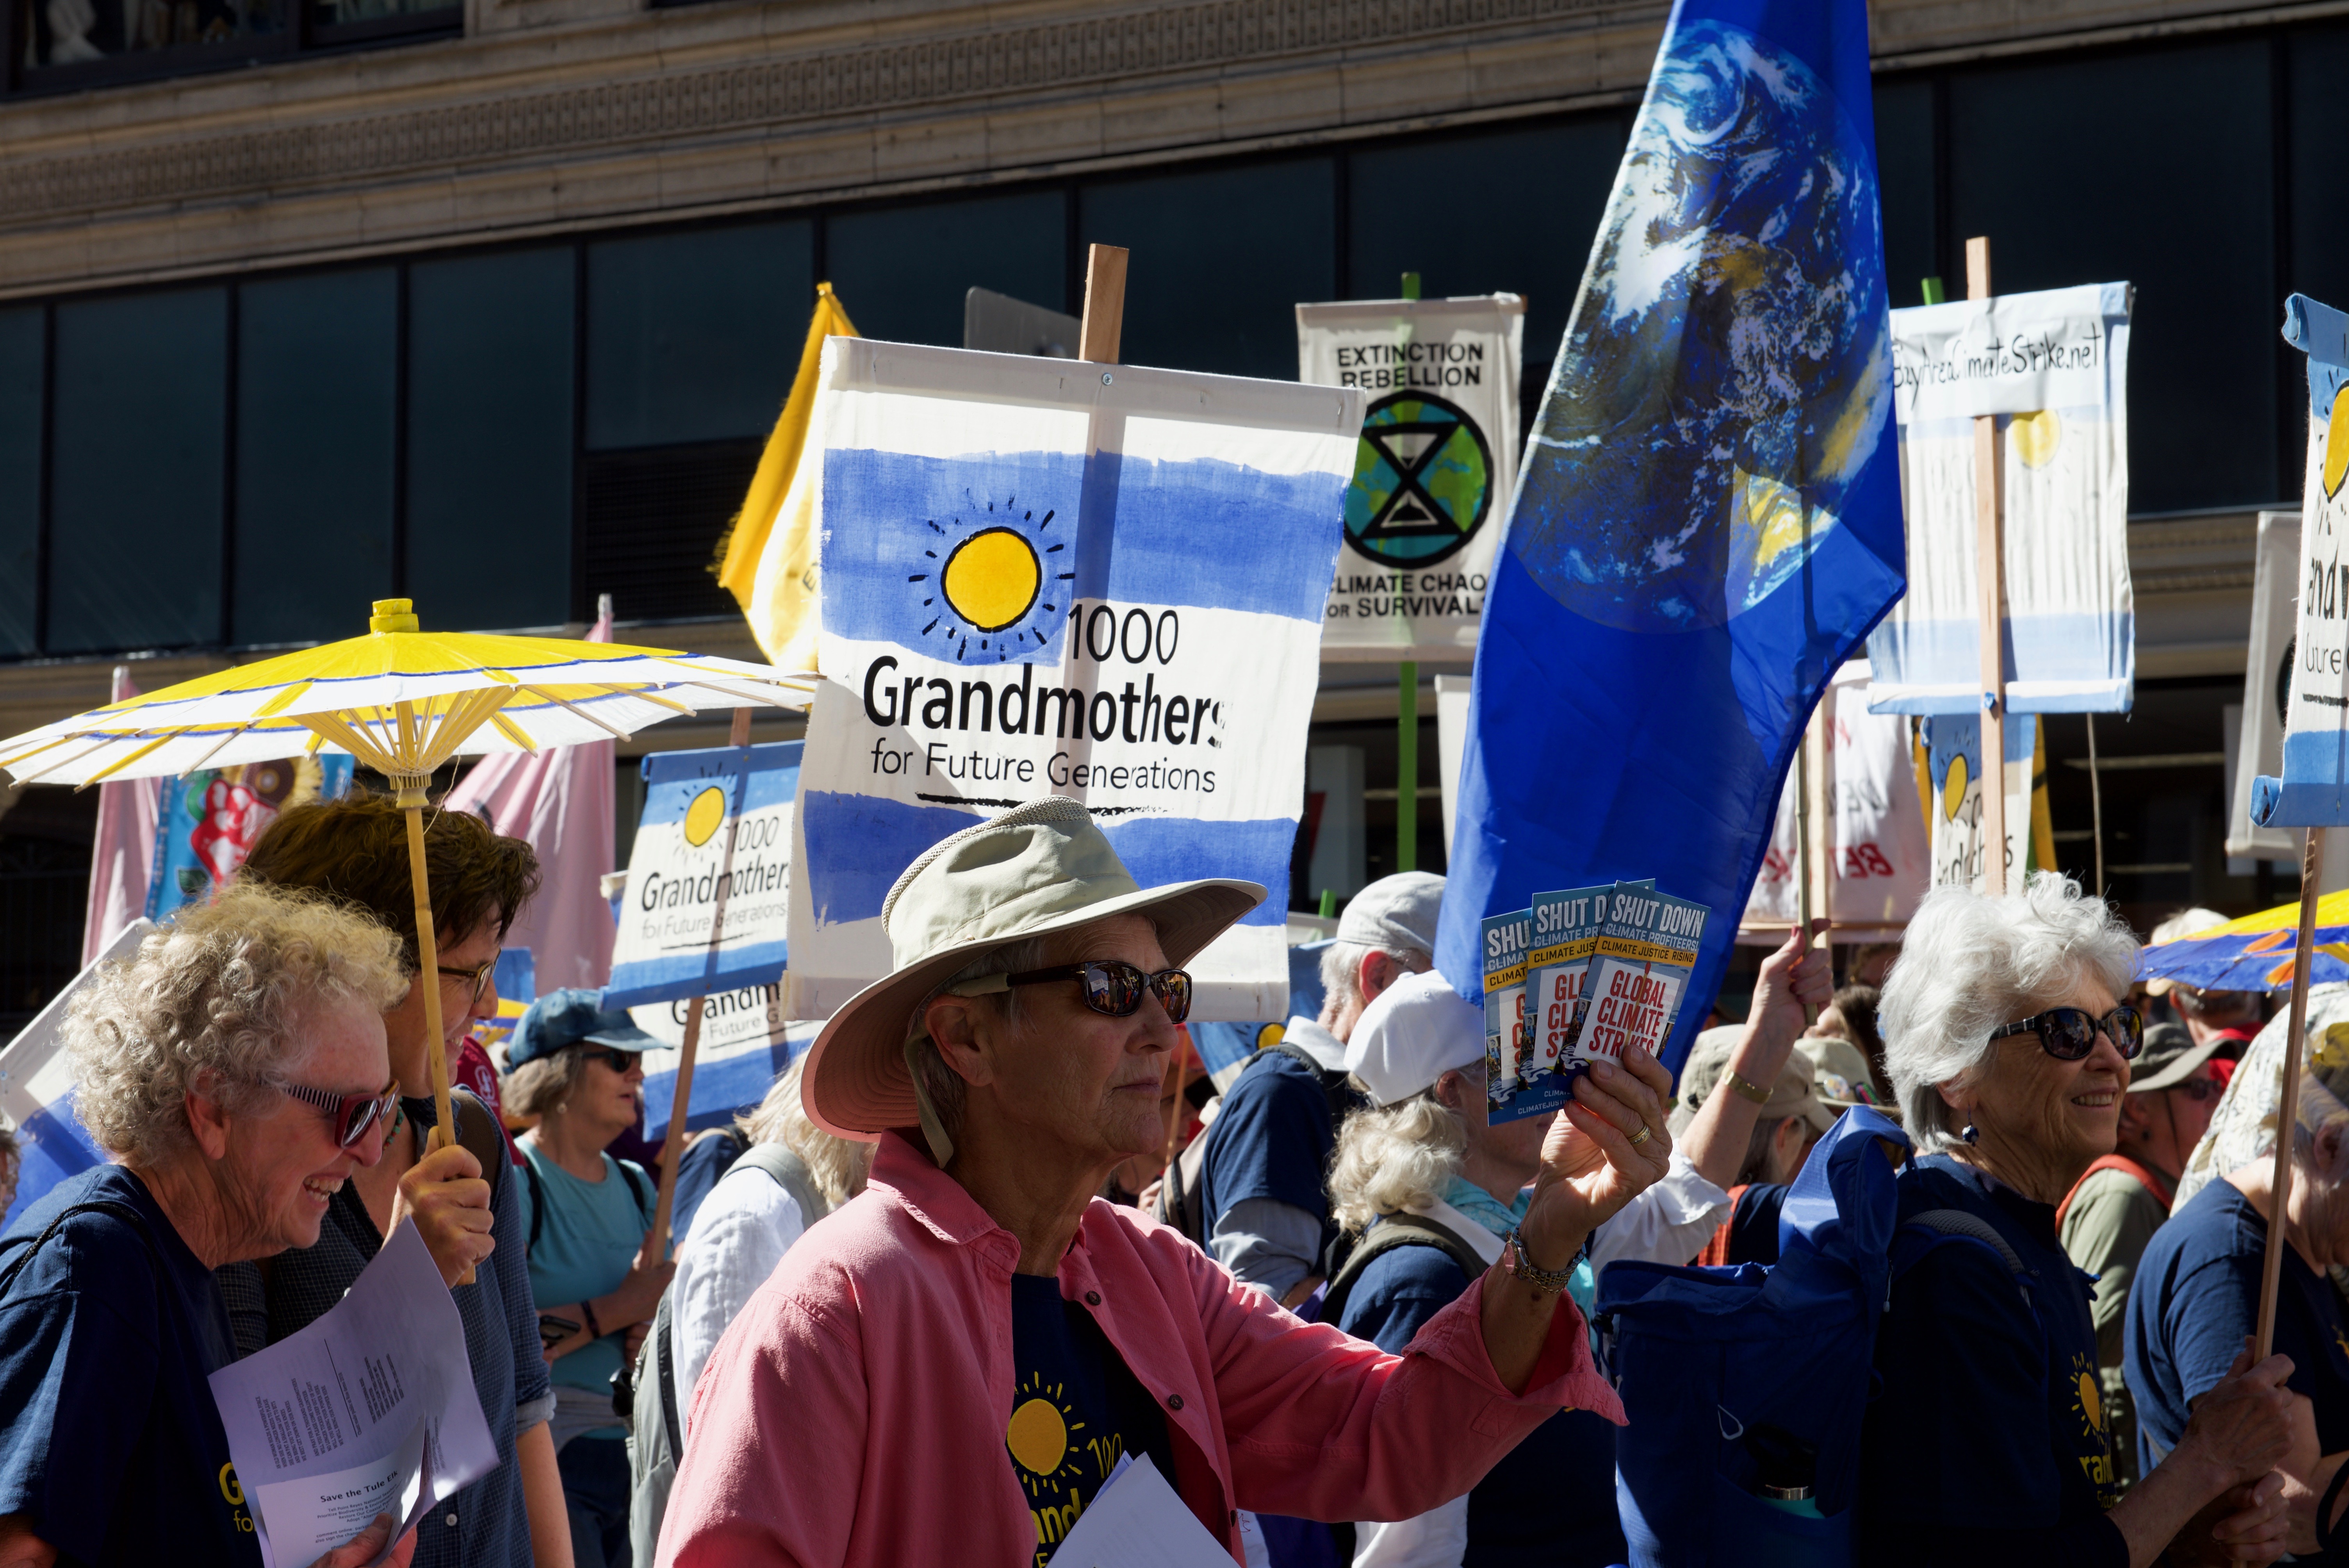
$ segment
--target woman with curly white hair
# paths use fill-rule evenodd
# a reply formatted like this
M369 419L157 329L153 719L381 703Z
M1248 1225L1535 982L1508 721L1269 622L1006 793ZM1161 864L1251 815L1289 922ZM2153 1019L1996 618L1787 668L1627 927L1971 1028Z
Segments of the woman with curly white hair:
M105 965L72 1004L65 1034L78 1078L74 1111L112 1160L67 1181L28 1209L0 1243L0 1564L260 1563L263 1559L207 1377L236 1357L215 1268L314 1243L331 1198L356 1169L378 1161L394 1096L382 1016L406 991L397 939L374 923L315 898L235 886L144 940L135 958ZM385 1514L320 1564L353 1568L383 1555L394 1522ZM390 1556L404 1565L414 1544L410 1534Z
M1869 1407L1860 1502L1861 1559L1913 1564L2149 1565L2176 1544L2225 1561L2271 1562L2285 1545L2281 1480L2271 1470L2289 1449L2293 1416L2282 1357L2247 1367L2248 1355L2206 1396L2167 1460L2117 1500L2111 1436L2100 1402L2089 1283L2068 1262L2056 1234L2055 1207L2095 1159L2111 1151L2144 1022L2123 1003L2137 963L2137 939L2107 906L2063 877L2038 875L2019 893L1995 897L1939 890L1921 902L1878 1009L1888 1068L1920 1154L1898 1177L1900 1221L1933 1214L1930 1228L1904 1231L1874 1357L1883 1392Z

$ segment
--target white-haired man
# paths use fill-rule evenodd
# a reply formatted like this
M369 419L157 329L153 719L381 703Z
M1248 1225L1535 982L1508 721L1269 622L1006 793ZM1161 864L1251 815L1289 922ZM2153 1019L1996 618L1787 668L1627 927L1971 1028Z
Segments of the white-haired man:
M1406 975L1430 970L1444 878L1413 871L1379 879L1353 895L1320 962L1325 997L1318 1017L1292 1016L1278 1047L1259 1051L1231 1085L1206 1137L1198 1203L1207 1250L1238 1280L1290 1306L1299 1305L1319 1282L1321 1260L1335 1233L1325 1182L1340 1121L1360 1099L1346 1084L1345 1046L1366 1006Z

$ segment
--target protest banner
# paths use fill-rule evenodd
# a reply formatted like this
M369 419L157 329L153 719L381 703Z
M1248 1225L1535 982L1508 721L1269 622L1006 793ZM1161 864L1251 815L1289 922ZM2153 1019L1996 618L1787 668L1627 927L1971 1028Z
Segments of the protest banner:
M1510 1104L1525 1082L1530 1039L1526 1001L1526 975L1534 936L1531 908L1506 914L1485 917L1480 923L1480 976L1485 1030L1488 1116L1497 1119L1516 1119Z
M1369 397L1345 499L1345 537L1325 608L1323 656L1409 660L1459 655L1474 646L1496 542L1504 531L1517 465L1518 414L1525 301L1506 294L1298 304L1299 381L1361 389Z
M1988 860L1982 726L1977 717L1943 715L1928 719L1926 728L1933 796L1930 886L1961 886L1982 892L1987 886ZM2003 862L2006 887L2019 890L2024 872L2043 864L2032 843L2033 817L2032 799L2038 725L2034 715L2018 715L2004 727L2002 783L2005 801Z
M792 1017L823 1017L891 966L882 902L904 869L936 841L1025 801L1058 793L1087 805L1140 884L1225 875L1266 884L1268 901L1190 962L1195 1018L1257 1021L1284 1016L1287 882L1303 795L1305 742L1318 676L1321 615L1365 398L1357 391L835 338L826 343L810 442L822 444L822 672L801 775L784 1006Z
M327 753L196 772L162 781L146 907L147 918L160 921L186 903L200 902L232 878L263 832L288 807L314 798L336 799L347 790L355 769L349 755Z
M2349 400L2340 396L2349 381L2349 315L2296 293L2286 301L2283 337L2306 356L2309 407L2293 663L2279 776L2255 776L2250 817L2255 826L2304 828L2299 925L2292 949L2291 995L2275 1126L2295 1128L2312 963L2302 957L2312 951L2329 827L2349 824L2349 576L2341 561L2344 532L2349 526ZM2285 1231L2278 1226L2270 1234L2254 1338L2254 1356L2264 1357L2271 1346ZM2275 1138L2271 1182L2279 1207L2290 1202L2292 1139Z
M1817 709L1826 775L1818 791L1826 807L1813 836L1823 864L1824 906L1812 910L1833 922L1833 941L1847 944L1897 939L1931 881L1931 851L1906 716L1875 713L1869 709L1870 665L1854 659L1838 672ZM1745 907L1741 940L1775 947L1799 918L1795 779L1790 776L1782 793L1773 837Z
M21 1148L17 1183L14 1202L0 1218L0 1233L60 1181L109 1159L74 1115L75 1075L64 1047L63 1026L74 997L87 985L99 964L133 955L143 938L158 927L142 917L132 922L0 1051L0 1109L15 1126Z
M2116 283L1926 305L1890 313L1909 591L1868 640L1877 711L1948 716L1982 711L1975 418L1996 418L2003 512L2004 704L2012 713L2126 711L2133 701L2134 604L2128 570L2126 381L2132 288Z
M631 1008L777 984L788 954L785 890L790 881L794 807L803 745L801 741L651 754L642 760L646 799L632 849L605 1006ZM719 924L720 881L728 884L722 927Z
M1633 1047L1660 1056L1685 1000L1689 977L1697 961L1711 913L1704 905L1656 891L1651 884L1618 884L1609 896L1590 966L1584 1023L1568 1056L1558 1064L1559 1079L1601 1057L1619 1061Z
M2251 615L2240 727L2237 735L2224 847L2228 856L2296 861L2300 848L2297 837L2283 828L2261 826L2251 820L2254 777L2279 775L2282 767L2282 738L2289 705L2301 573L2300 515L2287 511L2261 511L2258 521Z
M783 1016L781 975L769 984L747 986L707 996L689 1084L686 1128L689 1132L721 1125L758 1105L779 1075L812 1042L819 1026L788 1021ZM646 1051L643 1060L646 1126L657 1129L667 1125L673 1113L690 1002L689 998L631 1006L630 1018L665 1047Z
M1900 498L1866 21L1857 3L1777 11L1687 0L1672 10L1534 428L1507 531L1496 553L1480 632L1436 965L1475 1000L1483 917L1527 908L1535 892L1652 874L1676 895L1722 913L1742 910L1765 851L1784 779L1817 695L1903 590ZM1711 919L1663 1061L1677 1069L1724 971L1735 923ZM1723 266L1751 270L1751 286L1723 287Z

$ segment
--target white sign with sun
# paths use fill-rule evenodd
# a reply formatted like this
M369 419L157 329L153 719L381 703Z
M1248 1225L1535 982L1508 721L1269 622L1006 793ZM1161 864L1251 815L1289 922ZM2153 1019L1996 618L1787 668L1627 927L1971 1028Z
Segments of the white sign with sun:
M1087 804L1141 885L1226 875L1265 884L1267 904L1189 963L1199 1019L1275 1018L1286 1004L1288 872L1303 801L1305 740L1318 680L1322 620L1364 408L1361 391L837 339L827 344L810 438L821 442L821 674L799 786L785 1006L793 1017L821 1017L891 966L881 903L900 872L937 840L1027 800L1059 794Z
M2007 703L2013 712L2126 711L2134 697L2134 621L2128 563L2126 377L2132 290L2119 282L1891 312L1909 591L1869 639L1874 712L1951 715L1981 712L1974 418L1997 418L2003 508Z

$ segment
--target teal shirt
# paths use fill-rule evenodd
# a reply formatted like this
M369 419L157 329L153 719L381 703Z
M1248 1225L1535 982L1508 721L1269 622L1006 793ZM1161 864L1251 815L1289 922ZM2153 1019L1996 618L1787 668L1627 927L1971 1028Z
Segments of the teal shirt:
M527 1255L533 1295L542 1309L598 1297L617 1288L632 1268L652 1223L656 1185L639 1166L604 1154L604 1180L587 1182L564 1170L527 1140L519 1145L536 1181L523 1181L517 1195L523 1235L531 1235L537 1200L543 1195L546 1210ZM613 1333L554 1362L548 1372L553 1384L599 1393L608 1393L612 1376L623 1366L625 1328L616 1326Z

